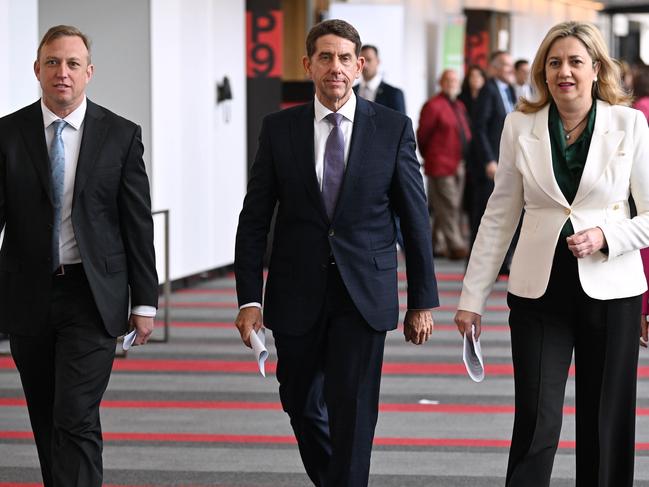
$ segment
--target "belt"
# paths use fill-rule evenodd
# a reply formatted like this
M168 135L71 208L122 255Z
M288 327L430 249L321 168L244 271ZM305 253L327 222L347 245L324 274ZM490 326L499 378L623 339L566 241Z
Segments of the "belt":
M84 272L82 263L78 263L74 264L62 264L57 267L53 272L53 276L56 277L75 276L82 275Z

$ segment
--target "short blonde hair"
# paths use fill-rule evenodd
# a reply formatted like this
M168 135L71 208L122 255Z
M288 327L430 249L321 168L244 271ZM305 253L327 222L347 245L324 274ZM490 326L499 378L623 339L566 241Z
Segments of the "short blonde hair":
M549 30L542 42L533 61L531 72L531 79L535 89L536 97L534 101L522 98L517 108L524 113L533 113L538 111L550 102L551 96L546 81L545 66L548 53L556 40L572 36L576 38L583 44L592 60L600 66L596 81L593 86L593 97L607 102L612 105L629 105L632 99L622 86L620 70L617 61L610 57L604 40L598 28L592 24L584 22L568 21L556 25Z
M40 61L40 55L43 46L48 44L56 39L66 36L75 36L81 38L88 52L87 62L91 65L91 54L90 41L87 35L86 35L77 28L73 26L65 25L58 25L52 27L46 32L41 40L37 50L37 57L36 62Z

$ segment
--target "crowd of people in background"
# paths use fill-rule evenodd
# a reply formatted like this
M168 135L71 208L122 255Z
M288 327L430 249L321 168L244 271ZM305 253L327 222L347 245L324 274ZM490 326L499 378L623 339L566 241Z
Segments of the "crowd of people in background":
M515 61L506 51L497 51L491 54L486 70L477 65L468 65L462 80L457 70L445 69L437 81L439 90L421 107L417 132L417 142L427 180L427 192L432 224L433 255L454 260L468 259L488 200L492 192L499 152L500 140L505 117L516 109L521 100L534 100L536 93L530 78L530 61L522 58ZM355 86L356 93L365 98L405 113L405 97L400 89L386 83L379 68L378 47L366 44L361 51L366 60L361 82ZM649 67L641 62L631 65L624 61L620 61L622 85L633 98L633 108L641 111L649 121ZM508 275L518 231L501 267L499 275ZM642 252L649 273L649 248Z

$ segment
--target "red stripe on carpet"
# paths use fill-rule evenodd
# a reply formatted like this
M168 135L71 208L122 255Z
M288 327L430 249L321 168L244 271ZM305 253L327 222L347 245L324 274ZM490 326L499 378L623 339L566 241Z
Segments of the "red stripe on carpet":
M115 361L113 370L120 371L182 372L214 372L237 373L259 373L255 361L186 360L135 359L130 357L126 360ZM404 363L394 362L384 363L382 372L386 375L466 375L465 366L461 363L433 363L411 362ZM513 374L513 368L511 364L485 365L486 376L509 376ZM0 357L0 369L14 369L15 365L11 357ZM649 377L649 366L638 366L638 378L644 378ZM266 362L266 371L270 373L275 371L275 362ZM569 374L574 375L574 370L572 366Z
M105 432L103 436L105 441L179 442L205 443L209 442L218 443L243 444L295 444L295 438L291 436L267 435L198 434L194 433L151 433L129 432ZM500 439L459 438L411 438L389 437L379 437L374 439L374 444L385 446L418 446L441 447L469 447L508 448L511 441ZM0 439L32 439L32 432L19 431L0 431ZM558 447L564 449L574 449L575 441L561 441ZM649 443L636 443L636 451L649 451Z
M217 309L221 309L225 308L232 309L237 309L238 307L237 303L233 301L227 302L205 301L173 301L168 303L168 306L172 308L178 308ZM485 306L485 311L501 312L505 312L509 311L509 307L505 305ZM434 309L434 311L451 311L453 312L457 310L457 305L443 305ZM402 310L406 310L407 306L405 302L398 307ZM158 304L162 307L166 304L163 300Z
M277 411L282 410L281 404L277 402L225 401L157 401L135 400L103 400L101 404L102 408L113 408L122 409L127 408L150 409L197 409L220 410L270 410ZM383 412L409 412L463 414L513 414L514 410L513 405L482 405L460 404L428 404L382 403L379 408ZM0 398L0 407L26 407L25 398ZM637 416L649 416L649 408L638 408ZM574 407L564 407L564 413L570 415L575 413Z
M187 289L182 289L174 292L174 294L181 295L216 295L235 296L237 291L233 288L189 288ZM438 293L440 297L459 297L461 293L461 290L440 290ZM490 298L506 298L508 292L504 291L494 291L490 294ZM407 296L407 291L403 290L398 292L400 296Z

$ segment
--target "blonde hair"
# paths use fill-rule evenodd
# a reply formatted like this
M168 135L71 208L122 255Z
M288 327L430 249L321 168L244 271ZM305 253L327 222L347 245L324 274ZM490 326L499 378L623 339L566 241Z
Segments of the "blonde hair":
M517 109L524 113L533 113L538 111L550 102L551 96L546 82L545 65L549 51L556 40L572 36L579 40L583 44L592 60L599 65L597 80L593 85L593 98L605 101L612 105L629 105L632 99L622 86L619 64L609 56L607 47L599 30L592 24L584 22L568 21L556 25L549 30L542 42L533 61L531 72L531 80L535 88L536 100L521 99Z

